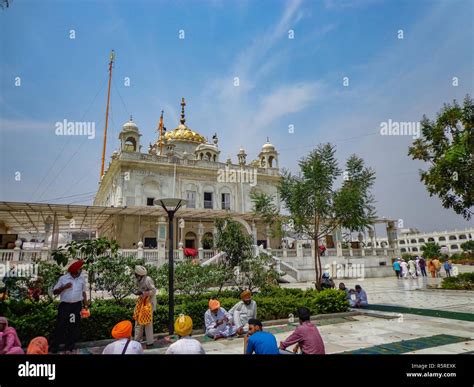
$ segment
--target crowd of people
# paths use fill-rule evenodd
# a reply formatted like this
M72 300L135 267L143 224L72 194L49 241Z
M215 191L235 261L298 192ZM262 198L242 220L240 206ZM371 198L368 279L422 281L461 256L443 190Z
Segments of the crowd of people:
M418 277L427 277L427 271L429 272L432 278L437 278L441 277L441 269L444 268L447 277L451 277L452 265L451 261L447 259L442 263L438 257L433 258L426 261L423 257L416 256L416 258L412 258L407 261L402 258L397 258L393 263L393 267L397 279L406 279L410 278L414 279Z
M310 310L304 307L298 309L299 325L291 335L278 344L274 335L264 329L262 322L257 317L257 304L249 290L244 290L240 296L240 301L227 311L221 305L218 299L210 299L204 315L205 335L215 340L235 336L243 338L244 354L289 354L293 353L312 354L325 354L324 343L318 329L311 321ZM58 314L55 328L48 339L42 336L32 339L26 350L26 354L40 354L57 353L60 345L64 343L65 353L75 353L75 346L80 334L80 319L90 315L88 308L89 304L86 293L86 284L82 274L83 261L77 261L69 266L67 274L60 277L53 289L53 293L59 296ZM142 354L146 348L152 348L154 343L153 326L153 313L156 309L156 296L157 290L145 267L137 265L135 269L137 304L134 313L135 324L127 320L121 321L112 328L111 336L115 340L104 348L103 354ZM174 330L179 339L168 347L166 354L204 354L205 352L200 342L192 337L193 322L190 316L180 315L175 321ZM6 317L0 317L0 354L23 354L24 350L15 329L9 325ZM347 289L344 283L339 283L339 289L344 291L351 307L364 307L368 305L366 292L357 284L354 289ZM141 345L144 332L146 340L145 348ZM335 286L331 279L331 287ZM287 350L294 345L292 351ZM330 279L328 275L324 279Z

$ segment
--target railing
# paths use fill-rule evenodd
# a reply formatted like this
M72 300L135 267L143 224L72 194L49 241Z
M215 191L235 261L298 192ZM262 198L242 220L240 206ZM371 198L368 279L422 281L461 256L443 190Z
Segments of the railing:
M144 250L143 253L143 257L146 262L154 261L157 262L159 258L159 251L155 249L153 250Z
M204 209L213 209L213 201L211 200L204 200Z
M312 249L304 248L303 251L303 257L312 257Z
M328 256L337 256L337 249L335 248L328 248L327 250L326 248L325 255Z
M292 249L291 250L287 250L287 257L294 258L292 257L297 257L297 251Z
M280 258L283 257L283 250L278 250L274 249L276 250L272 250L272 254L275 256Z
M206 260L211 258L216 255L216 251L212 250L203 250L203 259Z
M201 263L201 266L206 266L212 264L216 264L220 262L226 257L226 253L224 252L220 252L212 257L212 258L206 260Z
M136 258L138 253L136 249L121 249L120 251L119 249L119 254L120 254L124 257L131 257Z

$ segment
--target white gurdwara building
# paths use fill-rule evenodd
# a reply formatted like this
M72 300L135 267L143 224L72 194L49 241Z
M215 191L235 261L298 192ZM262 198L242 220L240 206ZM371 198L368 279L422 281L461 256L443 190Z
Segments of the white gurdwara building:
M185 116L185 100L182 98L180 124L173 130L164 132L162 114L160 121L158 141L149 145L147 153L141 153L140 130L132 118L124 125L119 135L120 149L115 151L95 197L94 204L99 206L137 208L137 215L132 214L111 216L98 230L99 234L119 241L122 248L133 248L138 241L143 241L144 247L164 249L167 231L165 213L153 203L156 199L174 197L188 200L186 206L178 212L175 233L175 248L212 249L215 230L213 222L215 218L229 216L241 223L254 239L254 243L268 247L279 242L270 238L267 228L252 215L251 191L262 192L272 196L279 209L280 205L277 188L280 178L278 163L278 152L268 140L263 146L257 159L249 163L244 149L239 150L235 165L229 158L223 163L216 133L210 143L205 137L187 126ZM149 212L142 209L149 206Z

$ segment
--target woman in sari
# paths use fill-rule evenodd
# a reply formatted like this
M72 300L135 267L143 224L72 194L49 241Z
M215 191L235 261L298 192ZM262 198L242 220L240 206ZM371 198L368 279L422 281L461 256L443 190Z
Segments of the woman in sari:
M17 335L16 331L13 327L9 327L7 318L3 317L0 317L0 355L5 354L25 354L21 347L21 343Z

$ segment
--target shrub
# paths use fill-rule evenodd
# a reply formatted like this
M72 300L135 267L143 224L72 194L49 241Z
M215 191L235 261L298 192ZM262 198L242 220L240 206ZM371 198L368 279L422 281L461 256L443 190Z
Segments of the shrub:
M253 296L258 306L257 311L259 319L263 320L286 319L291 314L296 315L298 307L307 306L313 314L342 312L347 310L347 301L345 301L345 293L338 290L330 289L319 292L315 290L307 290L270 288ZM55 327L58 301L52 303L40 302L8 300L0 304L0 315L7 317L10 321L11 325L16 328L23 345L27 345L32 338L41 335L48 337ZM131 298L125 298L119 306L113 299L94 300L90 308L91 316L81 321L81 341L87 341L105 339L110 339L112 327L121 320L128 320L133 321L133 312L136 300ZM178 295L175 299L175 315L184 314L190 315L193 320L195 330L204 328L204 314L208 308L208 300L216 294L208 292L199 297L192 297L184 295ZM157 296L158 305L154 315L154 333L166 332L168 315L167 296ZM219 299L222 307L228 310L239 301L238 292L225 290Z
M443 289L464 290L474 290L474 273L462 273L455 277L448 277L443 279L441 286Z

